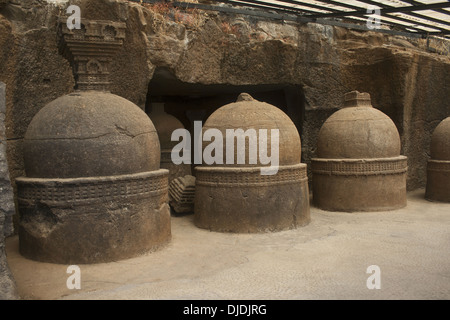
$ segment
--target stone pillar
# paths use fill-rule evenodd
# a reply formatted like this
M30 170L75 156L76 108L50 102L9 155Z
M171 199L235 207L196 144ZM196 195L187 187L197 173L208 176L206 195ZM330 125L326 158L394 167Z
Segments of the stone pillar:
M6 87L4 83L0 82L0 299L13 299L17 298L15 284L6 261L4 241L5 237L11 235L13 232L12 216L15 212L14 207L13 193L10 181L6 156L6 146L5 127L4 123L6 110Z

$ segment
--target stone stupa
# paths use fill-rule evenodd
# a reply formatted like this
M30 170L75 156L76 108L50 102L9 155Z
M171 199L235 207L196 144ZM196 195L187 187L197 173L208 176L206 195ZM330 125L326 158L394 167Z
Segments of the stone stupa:
M73 63L77 85L76 90L49 103L38 112L30 123L24 139L24 158L26 177L17 178L19 212L20 216L19 237L21 254L30 259L46 262L68 264L78 264L108 262L133 257L156 249L171 240L170 213L168 203L168 171L160 168L160 146L155 127L144 111L130 101L109 92L109 65L115 52L119 49L125 36L125 24L108 21L82 21L82 30L69 30L63 20L61 25L62 50Z
M196 183L194 213L194 222L198 227L221 232L248 233L271 232L295 228L306 225L310 222L309 194L306 169L306 164L301 163L301 142L299 134L293 122L285 113L273 105L255 100L249 95L244 93L239 96L237 102L226 105L218 109L208 118L203 127L203 133L210 129L219 130L224 138L223 164L203 164L196 167ZM269 131L273 130L279 130L279 163L276 174L268 175L263 175L261 170L265 167L259 159L252 164L250 160L249 147L249 139L245 144L246 150L245 163L238 164L237 160L233 164L229 164L225 161L226 153L226 133L227 129L255 130L260 142L258 149L265 145L270 151L272 141L267 132L266 139L261 138L260 129ZM232 157L237 155L239 146L237 142ZM203 142L203 151L208 143Z
M427 170L426 199L433 201L450 202L450 117L447 117L436 127L432 135L431 142L431 159L428 160Z
M344 107L329 117L322 126L318 136L317 149L317 158L312 159L313 184L313 201L316 206L322 209L332 211L376 211L397 209L406 206L406 191L407 157L400 155L401 146L399 133L393 121L382 112L372 107L369 93L352 92L345 94Z

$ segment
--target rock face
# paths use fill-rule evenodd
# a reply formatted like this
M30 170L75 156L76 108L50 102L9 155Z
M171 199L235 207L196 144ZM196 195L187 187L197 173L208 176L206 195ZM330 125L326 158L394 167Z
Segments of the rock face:
M145 104L149 83L156 68L165 68L179 80L189 84L216 85L234 85L288 84L298 86L304 96L304 105L297 105L304 114L303 122L295 125L302 127L303 157L306 164L316 155L317 135L323 123L340 105L343 94L353 89L370 93L373 105L391 118L396 125L401 137L402 151L408 158L408 189L424 188L426 181L426 171L431 135L438 123L450 114L450 106L445 98L448 94L446 84L450 82L450 60L448 56L427 52L426 39L411 39L372 32L363 32L316 24L301 25L199 10L191 11L123 1L103 0L80 0L79 4L84 18L121 21L126 23L124 43L110 67L111 91L139 105ZM41 107L72 90L74 82L69 63L59 55L55 39L57 18L68 3L50 4L43 0L34 1L32 6L26 0L16 0L5 5L0 10L0 53L0 80L7 84L8 103L6 112L7 136L11 141L8 148L8 158L12 180L24 174L22 143L28 124ZM445 49L445 41L441 41L441 47Z
M144 111L128 100L105 91L109 87L108 63L114 52L112 46L120 42L120 23L104 21L83 21L86 31L80 34L75 31L63 30L64 52L70 52L74 59L74 68L80 90L52 101L40 110L32 120L25 135L24 145L25 177L16 178L20 218L19 233L20 252L26 257L40 261L69 264L108 262L128 258L154 250L168 242L171 236L168 200L168 171L159 168L160 156L160 146L155 127Z
M386 114L393 120L400 134L403 155L408 157L407 185L410 190L426 186L426 170L432 133L438 124L450 114L450 105L447 100L450 80L450 61L447 41L430 38L429 44L440 54L427 51L427 40L394 36L373 32L365 32L311 23L301 24L198 10L187 10L115 0L78 0L83 18L119 21L126 24L123 44L110 67L111 92L127 99L140 106L146 103L150 81L154 76L156 68L163 68L180 81L189 85L200 84L204 86L281 85L288 84L296 87L304 99L292 107L304 116L294 124L301 129L303 163L309 164L316 155L317 137L320 129L326 119L338 109L343 95L351 90L370 93L374 107ZM6 128L8 164L13 184L15 178L25 174L23 158L23 141L27 127L41 108L55 99L71 92L75 83L70 64L58 51L57 32L57 19L68 5L68 1L50 3L44 0L1 0L0 5L0 78L7 86ZM177 88L170 89L177 95Z
M223 106L211 115L202 127L205 135L210 130L214 130L223 137L222 150L215 149L215 155L221 154L213 164L204 159L204 163L196 168L195 213L194 221L198 227L215 231L248 233L284 230L303 226L310 222L309 199L306 165L301 163L301 141L295 126L286 114L274 106L252 99L248 94L241 94L237 102ZM277 171L269 175L262 172L269 165L262 160L261 150L265 148L274 156L273 143L277 143ZM259 156L251 151L252 145L258 143ZM229 131L243 130L241 134L229 135ZM203 142L204 153L210 146L207 142ZM278 132L278 141L274 140L274 130Z
M0 191L1 189L0 196L0 300L9 299L17 299L17 294L15 284L6 261L4 238L7 236L11 235L13 231L12 216L14 213L14 204L13 193L10 181L8 168L6 158L6 148L5 129L4 124L6 103L5 98L6 87L4 83L0 82Z
M402 153L407 157L408 167L407 186L410 190L426 186L427 180L427 166L432 134L437 125L450 114L448 99L448 84L450 80L449 42L438 39L418 39L394 36L373 32L363 32L311 23L301 24L282 22L260 18L198 10L184 10L168 7L117 0L79 0L72 4L79 4L84 19L118 21L126 24L122 46L110 65L111 92L140 106L145 104L148 94L149 83L154 76L156 68L163 68L175 78L187 85L200 84L205 87L217 85L229 87L247 85L293 85L304 99L292 107L302 115L294 124L301 129L303 163L307 163L310 177L311 159L317 156L317 139L321 125L340 107L343 94L353 89L370 93L373 106L387 115L393 120L400 134ZM0 0L0 80L6 84L5 136L8 142L6 151L10 176L17 199L15 179L25 175L24 152L24 137L30 123L36 114L48 103L73 91L75 80L70 63L59 53L57 20L62 16L70 1L20 0ZM435 53L428 51L428 44ZM177 95L177 88L170 89ZM12 225L7 217L6 225Z
M431 159L428 161L427 174L426 199L434 201L450 202L450 116L441 122L436 128L433 133L431 143Z
M400 138L394 123L385 114L371 107L370 94L354 91L345 95L344 108L338 111L326 120L319 133L317 151L319 158L312 158L313 184L313 201L319 208L332 211L372 211L397 209L406 206L406 183L407 161L406 157L400 155L401 147Z
M4 215L4 220L0 229L0 235L2 234L7 237L13 234L13 228L12 217L15 211L13 192L10 179L7 158L7 140L5 134L5 122L6 100L6 87L4 83L0 82L0 215Z

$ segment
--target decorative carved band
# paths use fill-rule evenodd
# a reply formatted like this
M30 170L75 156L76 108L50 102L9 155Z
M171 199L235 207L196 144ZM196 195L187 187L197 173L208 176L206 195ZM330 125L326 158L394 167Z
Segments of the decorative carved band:
M125 175L105 177L96 177L69 179L50 179L28 178L23 177L16 179L18 190L18 197L19 201L43 202L57 204L82 204L100 201L107 201L127 197L131 197L135 196L142 197L159 195L168 192L168 170L161 169L161 170L130 175Z
M428 171L445 172L450 172L450 161L438 160L431 160L431 158L428 162L427 169Z
M403 156L393 158L377 159L321 159L317 158L312 160L312 170L313 174L328 175L360 176L377 175L403 174L407 172L407 158Z
M277 174L271 175L261 175L261 167L252 168L238 167L199 167L195 168L196 172L196 185L200 185L214 187L234 187L265 186L285 184L307 182L307 177L306 164L297 164L299 165L283 166L279 166Z

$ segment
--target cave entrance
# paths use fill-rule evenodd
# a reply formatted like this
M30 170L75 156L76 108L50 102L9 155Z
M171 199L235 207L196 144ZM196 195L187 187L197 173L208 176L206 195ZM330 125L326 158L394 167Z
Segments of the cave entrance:
M305 109L305 100L302 88L298 85L282 84L236 85L222 84L207 85L182 82L165 68L157 68L149 85L145 110L147 113L151 113L151 103L156 102L163 102L165 105L165 111L179 119L184 125L187 130L193 130L193 121L201 121L204 123L209 116L216 110L226 104L235 102L240 93L245 92L251 95L257 100L266 102L275 106L282 110L289 116L296 126L300 135L303 133L303 125Z
M259 101L263 101L278 107L288 115L295 125L302 138L305 109L305 97L302 89L299 85L283 84L236 85L222 84L209 85L183 82L178 79L165 68L157 68L149 85L145 108L146 113L149 114L152 110L152 103L164 103L165 112L174 116L183 123L184 127L189 130L192 137L194 133L194 121L202 121L203 124L211 114L219 108L225 105L236 101L240 93L246 92ZM194 172L195 164L192 164L192 172ZM304 155L304 150L302 150L302 162ZM303 143L302 149L306 148Z

